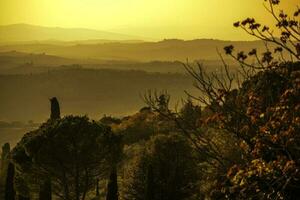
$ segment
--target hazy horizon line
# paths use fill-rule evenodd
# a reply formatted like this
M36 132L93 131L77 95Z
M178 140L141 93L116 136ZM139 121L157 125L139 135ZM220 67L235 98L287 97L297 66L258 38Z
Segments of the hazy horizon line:
M133 35L125 33L114 32L110 30L106 30L94 28L78 27L69 27L45 25L33 24L25 23L19 22L21 23L5 24L0 24L0 27L17 26L22 26L20 25L28 26L44 28L61 29L72 30L84 30L89 31L104 32L114 34L125 35L123 36L137 37L137 39L115 39L117 40L111 39L95 38L79 40L61 40L57 39L37 40L32 40L16 41L10 42L12 41L7 41L8 43L29 42L37 42L50 41L67 42L86 41L99 40L116 41L114 42L121 41L131 41L152 42L161 42L167 40L176 40L185 41L206 40L212 40L230 42L230 41L235 42L248 42L259 41L255 38L251 39L236 39L238 40L230 39L214 38L202 37L188 38L172 37L150 38L146 37L148 36Z

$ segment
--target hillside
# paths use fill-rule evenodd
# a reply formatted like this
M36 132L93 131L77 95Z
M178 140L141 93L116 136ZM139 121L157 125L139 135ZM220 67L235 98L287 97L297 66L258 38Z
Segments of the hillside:
M264 43L260 41L228 41L205 39L200 39L198 40L192 40L188 41L180 40L165 40L157 42L139 42L135 43L129 42L128 43L114 42L94 44L80 44L66 45L55 43L57 44L49 44L45 41L26 44L13 44L0 46L0 52L14 51L18 51L30 53L44 53L63 57L81 59L113 60L130 61L142 61L144 62L156 60L163 61L186 61L186 59L193 60L208 60L219 61L220 59L217 50L222 51L223 47L232 44L238 49L246 52L256 47L259 53L265 49Z
M12 25L0 26L0 43L17 42L52 40L72 41L75 40L100 40L98 39L105 40L136 40L142 38L132 36L115 33L90 29L76 28L71 28L49 27L39 26L24 24L14 24Z
M0 72L4 72L2 71L5 70L16 68L20 68L24 67L25 68L29 68L35 66L51 67L63 65L77 64L81 64L84 62L83 61L72 59L65 58L43 54L34 54L24 53L15 51L11 51L9 52L1 52L0 55ZM88 63L87 60L86 63Z
M192 82L188 76L177 74L148 73L141 71L96 70L80 69L68 69L54 70L39 74L17 75L0 75L0 97L1 101L0 108L0 120L7 121L29 121L27 120L41 121L48 118L48 103L46 103L50 97L55 96L60 99L62 106L62 112L65 114L78 114L83 115L87 114L93 118L98 119L105 114L121 116L134 112L144 105L140 95L144 93L149 89L166 89L173 95L174 99L178 100L185 96L184 89L193 90Z
M75 59L67 58L45 54L44 53L38 54L28 53L13 51L7 52L0 52L0 74L30 74L46 72L53 69L80 68L105 69L128 70L140 70L148 72L171 73L182 73L186 74L186 70L184 68L182 63L178 61L151 61L147 62L131 61L106 60L86 59ZM213 71L221 65L220 60L199 60L200 63L204 64L205 68L209 71ZM236 68L236 64L232 64L230 69L235 70Z

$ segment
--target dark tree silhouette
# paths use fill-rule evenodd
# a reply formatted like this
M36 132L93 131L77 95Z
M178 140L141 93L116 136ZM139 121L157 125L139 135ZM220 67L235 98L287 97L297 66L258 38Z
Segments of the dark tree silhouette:
M30 183L32 183L29 181L30 177L22 176L24 175L17 170L16 169L16 173L14 183L17 196L17 200L29 200L30 198L30 192L32 188ZM16 167L17 169L17 166Z
M2 160L8 159L6 158L8 157L10 150L10 144L9 143L5 143L2 147L1 161Z
M39 200L51 200L52 198L52 190L51 181L52 180L48 179L46 180L41 184L39 194Z
M59 103L56 97L54 97L50 99L51 107L51 112L50 119L53 120L60 119L60 108Z
M30 200L30 198L28 197L26 197L22 195L18 195L18 200Z
M100 188L99 183L99 179L97 179L96 182L96 197L97 197L100 195L99 186Z
M184 102L184 104L180 111L179 116L181 119L183 126L184 124L185 129L194 129L197 127L199 119L201 118L201 107L193 104L192 100L193 99L189 98Z
M5 189L5 200L15 200L15 197L16 193L14 187L14 180L15 172L15 168L14 164L10 162L8 165L6 180Z
M62 119L53 121L51 120L46 122L38 129L26 134L14 149L12 158L18 165L20 170L24 173L32 173L41 179L51 178L52 193L64 200L85 199L89 191L94 190L97 178L101 178L107 174L108 162L108 158L110 155L110 145L115 143L113 140L111 129L104 125L90 120L85 116L67 116ZM49 193L49 186L47 190Z
M158 107L160 111L165 113L166 112L168 111L169 107L170 96L166 93L163 93L159 95L158 100Z
M181 136L173 133L169 135L158 135L152 138L145 146L134 165L130 170L128 180L122 197L127 200L177 200L190 199L197 192L197 182L199 178L199 174L196 167L196 163L194 158L195 154L187 140Z
M154 176L153 172L153 168L151 164L149 164L148 167L147 171L146 184L146 196L145 200L152 200L154 199L155 189Z
M1 160L0 167L0 177L2 172L3 173L5 172L1 170L5 170L5 169L7 165L8 158L10 153L10 145L9 143L5 143L2 147L1 159L0 162Z
M221 76L216 73L207 73L201 64L184 64L188 72L195 80L195 86L201 92L196 96L188 95L205 106L206 117L199 120L200 124L191 131L181 124L179 113L169 112L164 116L175 120L176 124L202 154L205 153L223 166L217 182L216 192L212 199L299 199L299 193L300 178L299 170L299 122L300 106L299 102L300 90L299 78L300 72L300 17L300 8L296 5L294 14L290 15L277 8L280 4L281 0L265 0L267 10L276 21L275 32L269 26L258 24L254 18L248 18L233 25L239 27L249 34L261 40L266 44L266 51L260 55L255 48L246 53L242 51L234 52L234 46L230 45L224 48L226 54L232 57L241 65L241 69L235 74L231 73L220 53L225 68ZM233 137L236 142L235 146L241 153L240 159L226 159L209 139L202 131L206 127L215 128L226 133L229 138ZM151 108L159 111L157 104L159 98L150 94L146 99ZM240 74L242 78L242 85L239 79ZM280 36L275 35L279 32Z
M118 200L118 186L117 175L117 171L116 167L113 167L113 168L110 175L109 180L107 187L107 193L106 200Z

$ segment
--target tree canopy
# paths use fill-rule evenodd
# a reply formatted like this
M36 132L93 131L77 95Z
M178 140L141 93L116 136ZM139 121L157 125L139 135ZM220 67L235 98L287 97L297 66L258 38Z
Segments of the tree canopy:
M53 192L57 195L64 199L84 199L88 191L95 187L97 177L103 177L107 171L109 162L112 156L112 144L116 145L115 137L107 126L91 121L85 116L67 116L59 120L45 122L40 128L25 135L15 148L13 152L13 159L21 171L32 173L41 180L50 178L52 183Z

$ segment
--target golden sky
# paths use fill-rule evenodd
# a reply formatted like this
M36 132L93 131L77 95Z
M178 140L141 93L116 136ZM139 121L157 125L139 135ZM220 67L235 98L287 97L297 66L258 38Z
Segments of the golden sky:
M248 16L253 16L263 22L267 23L271 22L263 6L263 0L0 0L0 25L23 23L46 26L73 27L87 28L111 31L156 39L171 38L191 39L198 38L211 38L237 40L249 39L246 34L232 27L232 23ZM283 8L291 10L300 4L300 0L282 0Z

